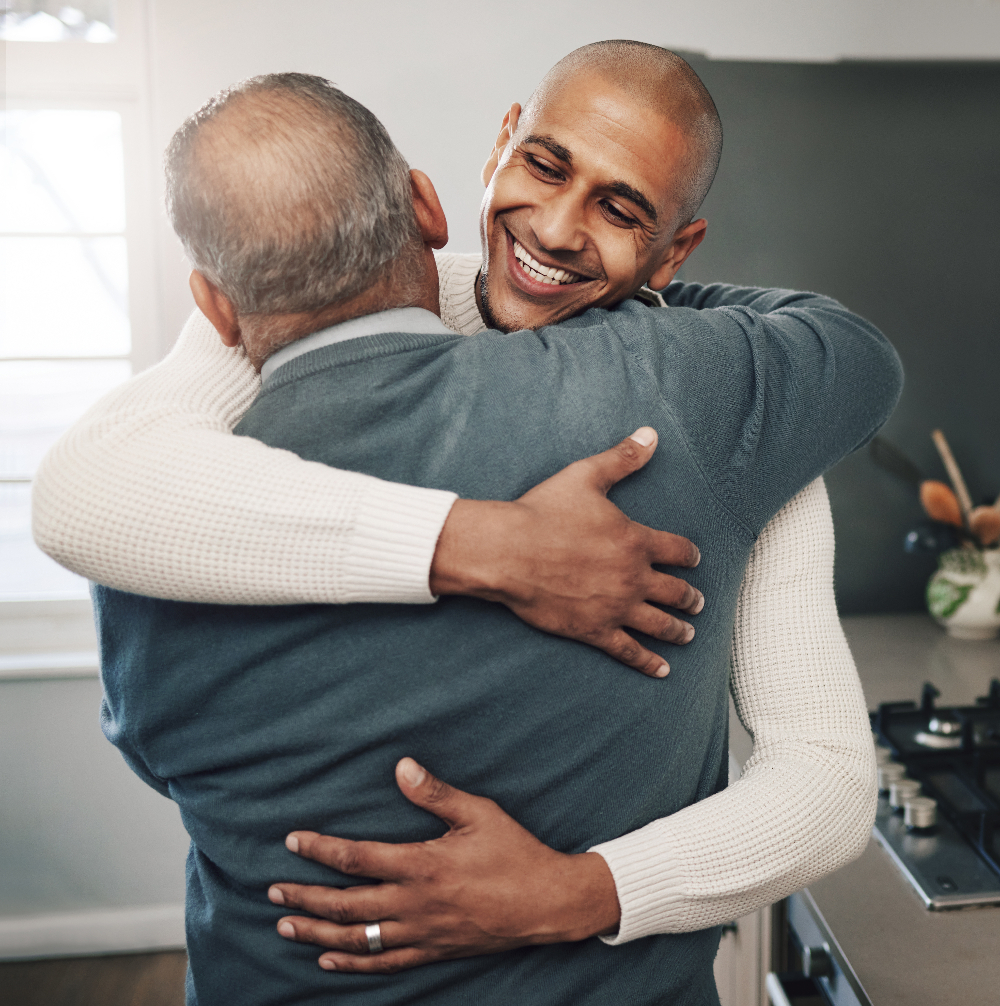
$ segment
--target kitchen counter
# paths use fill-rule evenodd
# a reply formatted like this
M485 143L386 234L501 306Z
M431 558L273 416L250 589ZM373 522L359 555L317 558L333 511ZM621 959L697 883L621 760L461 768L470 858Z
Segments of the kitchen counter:
M858 860L808 888L810 897L873 1006L997 1006L1000 1002L1000 907L942 911L927 911L911 886L874 838ZM847 617L843 620L870 710L883 701L919 700L922 683L931 680L940 691L939 704L972 704L977 696L985 694L991 677L1000 677L1000 640L973 642L952 640L926 614Z

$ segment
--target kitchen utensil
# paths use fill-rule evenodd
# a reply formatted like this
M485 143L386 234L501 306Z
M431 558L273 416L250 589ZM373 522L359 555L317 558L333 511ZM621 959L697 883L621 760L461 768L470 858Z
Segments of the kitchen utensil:
M952 525L960 528L964 526L963 515L957 498L954 493L945 483L934 480L925 480L921 472L907 456L890 442L881 436L875 436L869 446L869 453L873 462L884 470L917 489L923 506L928 515L935 521ZM911 550L921 549L915 543Z
M884 470L896 476L917 489L923 481L923 476L917 467L902 452L886 439L880 436L875 436L869 444L869 453L873 462Z
M926 480L920 484L920 500L927 514L934 520L961 528L964 526L963 515L960 505L955 493L945 483L934 480Z
M933 430L932 439L946 468L960 506L963 517L966 523L972 510L971 500L966 485L946 439L941 430Z
M983 546L991 546L1000 540L1000 510L996 506L984 506L973 508L969 518L970 529L979 540Z

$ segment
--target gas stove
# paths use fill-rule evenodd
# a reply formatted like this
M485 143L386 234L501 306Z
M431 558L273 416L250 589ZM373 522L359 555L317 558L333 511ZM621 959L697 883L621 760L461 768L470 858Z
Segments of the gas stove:
M937 910L1000 904L1000 679L993 679L988 694L977 699L975 706L938 707L935 702L940 693L931 683L924 684L920 702L885 702L870 716L877 743L880 797L873 834L916 889L928 909Z

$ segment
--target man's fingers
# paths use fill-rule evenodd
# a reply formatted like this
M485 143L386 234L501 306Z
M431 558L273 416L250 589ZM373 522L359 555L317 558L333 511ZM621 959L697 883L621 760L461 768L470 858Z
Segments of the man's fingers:
M286 848L303 857L323 864L350 876L359 876L382 880L394 880L399 878L399 862L408 846L374 842L358 842L302 831L290 833L286 839Z
M406 947L377 954L360 956L334 952L323 954L319 959L319 965L325 969L353 973L380 974L391 974L438 960L443 958L428 951L410 947Z
M319 959L318 963L323 969L360 973L392 973L423 964L438 958L427 951L404 945L407 941L403 926L392 921L379 922L381 940L384 950L374 954L370 953L364 925L340 926L321 920L293 916L280 919L276 928L284 938L329 948Z
M664 678L669 671L669 664L660 656L645 648L623 630L619 629L612 632L605 638L588 640L594 646L620 662L651 677Z
M577 468L593 487L606 494L614 484L641 468L648 462L655 452L657 441L656 431L649 427L641 427L630 436L613 447L603 452L581 460L570 467Z
M685 537L668 532L651 529L647 529L649 538L650 563L669 566L678 566L692 568L699 564L701 557L700 552L696 545Z
M296 916L288 916L278 921L277 930L282 937L302 943L308 943L350 954L369 955L368 941L365 932L366 922L350 925L338 925L325 920ZM378 923L383 948L387 950L405 945L412 941L405 936L401 923L383 920Z
M368 921L372 919L391 918L395 912L391 905L392 895L399 890L394 884L366 885L344 889L319 886L283 883L272 885L267 891L270 902L286 908L306 911L342 926Z
M487 805L492 802L457 789L434 777L415 761L408 757L400 760L396 767L397 784L405 797L417 806L429 811L453 828L471 824Z
M695 630L690 624L648 604L644 604L637 607L629 617L627 623L628 627L665 642L681 645L688 643L694 638Z
M673 607L692 615L698 614L704 607L704 596L698 590L679 578L654 571L652 578L646 589L646 600ZM632 627L640 628L633 623L628 622Z

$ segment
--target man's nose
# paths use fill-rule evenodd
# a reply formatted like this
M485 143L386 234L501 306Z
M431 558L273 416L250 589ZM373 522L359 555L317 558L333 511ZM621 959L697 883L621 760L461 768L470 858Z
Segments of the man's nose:
M531 218L531 226L541 249L552 251L581 251L586 244L585 207L581 200L572 193L563 190L537 207Z

